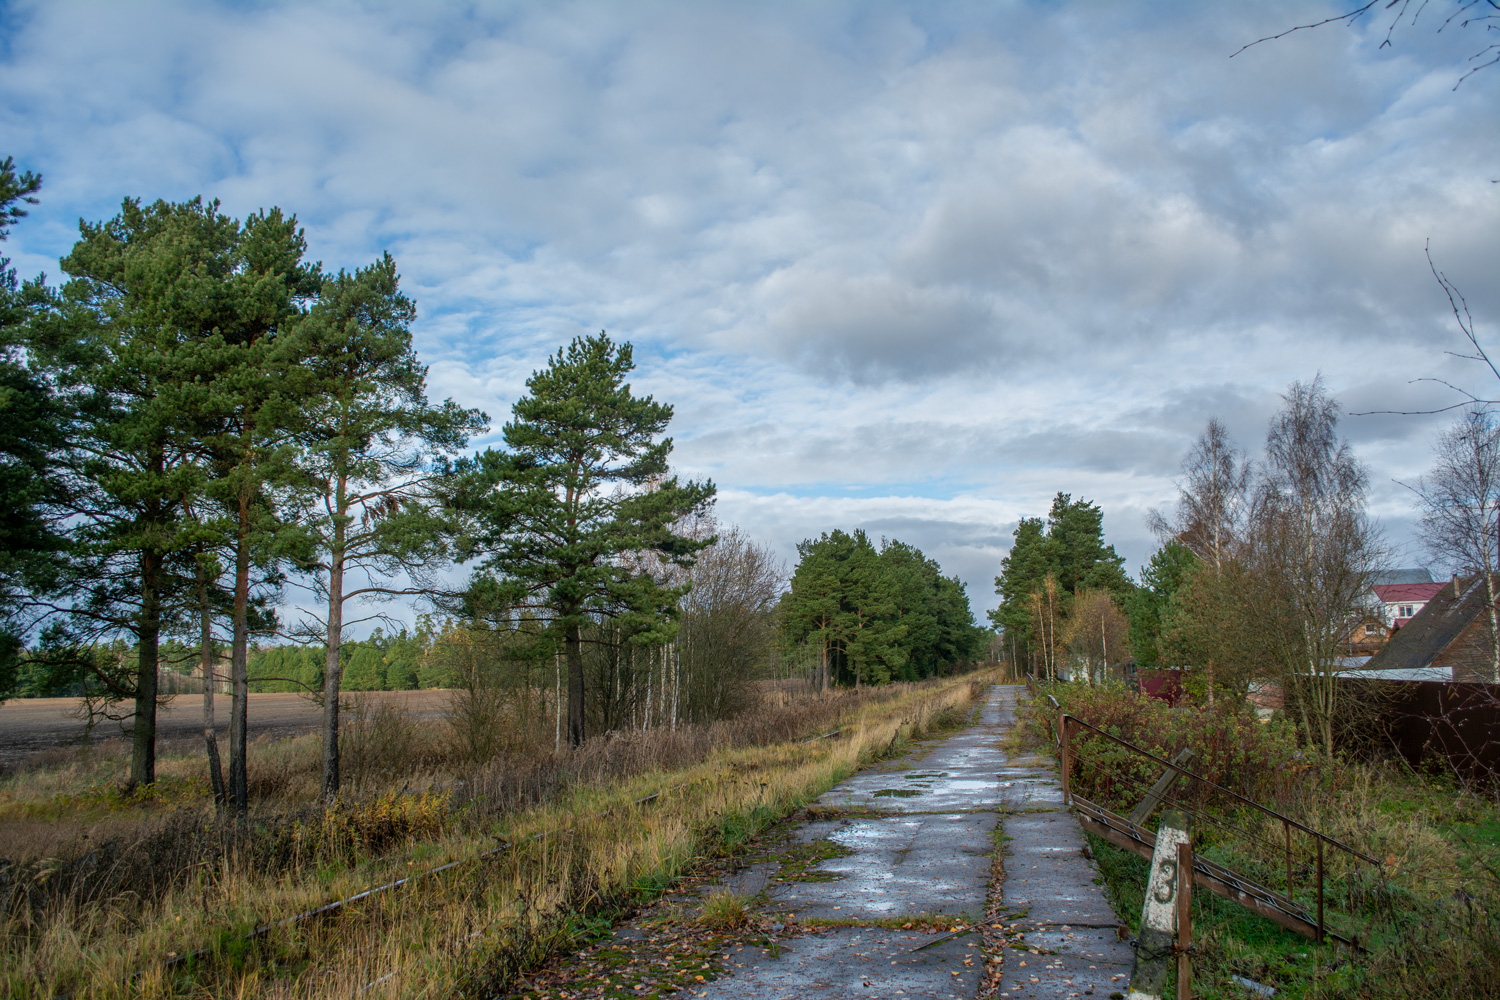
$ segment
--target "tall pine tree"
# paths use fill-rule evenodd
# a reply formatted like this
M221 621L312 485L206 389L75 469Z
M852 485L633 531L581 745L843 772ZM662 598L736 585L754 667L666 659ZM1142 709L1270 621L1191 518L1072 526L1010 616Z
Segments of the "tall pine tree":
M513 418L503 429L506 451L488 450L462 466L470 479L463 497L475 519L474 543L480 560L475 588L492 592L507 604L545 619L548 636L564 650L567 667L568 739L576 746L585 739L583 636L589 625L606 619L618 622L625 633L664 641L675 634L677 601L686 588L663 585L647 573L632 569L624 556L651 551L664 563L686 566L713 538L692 538L673 530L677 521L710 508L715 491L712 483L681 482L668 471L672 440L663 436L673 407L633 394L626 378L634 366L631 345L615 343L602 333L576 339L527 380L528 393L513 406Z
M446 467L434 458L455 452L488 423L483 412L461 409L451 400L432 406L425 396L426 367L416 359L409 328L416 306L400 292L395 261L387 254L368 267L328 278L300 331L314 388L301 428L305 453L302 465L314 500L310 524L318 551L313 586L325 609L319 624L325 650L322 788L324 799L336 796L340 785L339 722L342 647L346 630L345 607L348 602L420 594L430 582L424 572L447 553L452 523L442 515L440 491Z

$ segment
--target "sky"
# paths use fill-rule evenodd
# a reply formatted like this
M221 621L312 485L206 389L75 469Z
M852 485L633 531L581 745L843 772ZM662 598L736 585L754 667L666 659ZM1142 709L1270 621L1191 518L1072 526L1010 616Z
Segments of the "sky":
M217 198L237 218L272 204L296 213L326 268L356 268L390 250L421 313L412 331L434 396L485 409L495 428L472 445L493 446L528 376L570 338L603 330L635 346L634 387L674 406L675 468L718 484L718 514L795 563L797 542L837 527L911 542L965 581L977 612L995 606L994 582L1019 517L1043 515L1059 490L1101 505L1106 535L1135 574L1156 546L1145 515L1172 504L1181 459L1212 415L1254 456L1288 384L1320 375L1348 413L1340 426L1370 471L1370 505L1405 565L1429 563L1414 535L1410 485L1430 464L1433 437L1453 416L1358 415L1373 410L1426 410L1456 401L1434 378L1500 397L1493 374L1450 354L1466 346L1425 254L1463 291L1485 343L1496 334L1500 237L1500 66L1460 80L1487 37L1446 18L1458 4L1435 2L1391 27L1390 15L1321 27L1235 52L1248 42L1348 9L1321 3L929 2L169 3L0 2L0 153L45 176L42 198L5 247L22 276L57 273L81 221L112 218L123 199Z

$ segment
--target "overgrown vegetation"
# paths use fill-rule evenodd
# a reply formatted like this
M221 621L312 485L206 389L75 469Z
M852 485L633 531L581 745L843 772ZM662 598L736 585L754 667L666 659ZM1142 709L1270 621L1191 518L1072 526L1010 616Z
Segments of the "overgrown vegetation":
M523 970L599 930L598 918L657 895L698 857L730 850L861 765L968 711L983 687L973 679L961 678L817 695L763 685L757 710L718 723L601 735L572 750L551 743L510 750L475 768L454 731L408 719L397 709L352 714L343 738L350 793L329 809L307 807L321 780L315 737L252 745L249 781L253 805L247 833L220 825L204 804L205 766L200 755L163 758L154 793L123 801L108 788L112 762L95 755L9 778L0 787L0 831L4 831L0 888L5 903L4 988L10 995L220 995L347 996L379 980L375 994L494 995ZM265 923L454 860L464 863L316 920L275 928L250 944L246 932ZM206 947L208 954L174 966L163 963ZM839 728L836 738L806 740Z
M1193 895L1194 993L1205 998L1243 996L1230 977L1238 975L1273 987L1286 997L1490 997L1496 995L1500 965L1500 808L1439 776L1416 774L1400 762L1363 761L1311 752L1288 720L1259 724L1242 704L1169 706L1118 686L1101 687L1061 684L1047 687L1067 713L1167 759L1186 747L1195 753L1192 771L1383 861L1378 870L1330 847L1325 853L1327 925L1368 945L1370 954L1353 957L1332 946L1320 947L1204 890ZM1179 783L1169 799L1191 808L1199 819L1193 832L1195 852L1279 891L1287 891L1286 833L1281 823L1205 788ZM1130 812L1163 768L1094 735L1082 734L1069 741L1076 762L1070 776L1076 792L1119 812ZM1141 911L1147 862L1097 838L1089 837L1119 914L1133 929ZM1306 836L1293 832L1290 894L1312 912L1316 907L1315 855ZM1057 713L1045 698L1032 701L1024 714L1027 739L1051 748Z

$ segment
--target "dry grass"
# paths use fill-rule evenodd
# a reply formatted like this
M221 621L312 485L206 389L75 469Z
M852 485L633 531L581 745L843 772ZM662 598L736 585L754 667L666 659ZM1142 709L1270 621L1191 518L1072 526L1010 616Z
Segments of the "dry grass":
M11 994L349 996L374 983L371 995L491 995L550 952L573 942L582 916L652 895L701 855L725 849L813 797L861 765L969 706L981 688L968 677L825 698L786 698L740 720L684 730L601 738L573 753L540 752L490 763L476 775L455 768L440 729L374 713L350 730L355 792L329 812L304 808L316 779L316 743L308 738L257 745L251 776L259 798L249 834L230 837L189 789L198 775L191 759L163 761L163 774L180 776L184 789L177 798L125 803L108 793L109 762L81 759L70 776L36 773L8 779L0 792L0 829L40 816L73 828L78 840L14 851L0 870L0 898L7 900L2 986ZM406 875L464 858L466 863L342 910L335 916L274 929L252 947L244 941L248 929ZM162 959L212 946L208 959L167 968ZM843 725L841 738L805 743L793 741ZM87 822L63 819L71 805L90 812Z

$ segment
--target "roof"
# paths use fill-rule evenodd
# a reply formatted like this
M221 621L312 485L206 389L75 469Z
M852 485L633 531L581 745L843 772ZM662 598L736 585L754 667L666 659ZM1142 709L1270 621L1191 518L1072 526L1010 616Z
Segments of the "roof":
M1452 681L1452 670L1428 666L1409 669L1388 669L1384 670L1352 669L1339 671L1339 676L1343 678L1364 679L1400 682L1421 681Z
M1412 568L1400 568L1387 570L1374 574L1374 581L1376 585L1394 585L1416 583L1434 583L1430 570L1422 566Z
M1431 599L1447 584L1430 582L1415 583L1377 584L1372 588L1380 600L1385 603L1424 602Z
M1455 598L1455 586L1443 585L1406 624L1395 632L1387 644L1372 657L1364 668L1369 671L1394 670L1408 671L1428 667L1432 662L1480 612L1484 605L1485 590L1481 575L1458 580L1459 595Z

